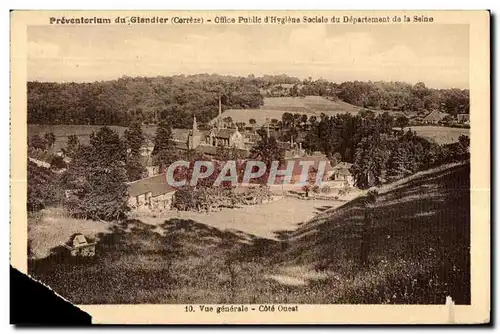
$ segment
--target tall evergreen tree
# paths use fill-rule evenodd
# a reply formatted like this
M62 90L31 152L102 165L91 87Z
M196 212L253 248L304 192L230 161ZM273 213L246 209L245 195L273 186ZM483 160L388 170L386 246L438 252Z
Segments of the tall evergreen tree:
M56 139L54 133L50 132L44 134L44 139L48 148L52 148L54 146Z
M80 146L76 157L70 164L66 178L66 182L70 187L72 194L66 204L71 214L75 216L90 219L116 220L125 217L128 210L128 195L127 176L125 166L126 156L125 147L117 133L107 127L103 127L98 132L91 134L90 146Z
M31 148L41 150L45 150L47 146L47 145L44 139L37 134L36 134L31 137L30 138L28 144L29 148Z
M363 138L357 147L355 154L354 163L351 169L357 187L364 189L374 186L380 185L382 182L388 157L388 151L386 145L385 139L378 134L373 136Z
M126 150L124 142L119 137L118 133L106 126L104 126L97 131L92 133L90 136L90 143L93 155L91 161L97 165L105 167L115 163L125 163L126 159Z
M46 206L58 203L62 198L62 190L59 186L57 175L49 169L42 167L40 167L34 163L28 160L27 169L28 182L27 193L27 209L29 212L33 211L37 211L46 207Z
M389 178L397 179L403 177L412 173L408 168L408 162L409 154L405 147L404 143L396 142L389 156L387 164L387 174Z
M140 150L144 142L145 138L142 129L141 123L135 120L126 131L124 135L127 148L127 154L126 165L128 180L133 181L140 179L146 175L145 169L140 160L141 156Z
M155 163L159 165L161 170L167 167L172 163L177 160L178 156L174 141L173 140L172 131L170 126L166 121L161 121L158 126L154 140L154 148L152 153Z
M265 137L257 143L255 147L252 148L251 153L251 158L257 160L263 161L269 169L271 165L272 161L283 161L283 155L282 151L279 147L276 138L272 136L269 137Z
M71 158L75 158L76 154L77 154L80 143L77 136L75 135L69 135L67 143L66 148L63 149L64 154L69 157Z
M133 155L140 155L140 149L144 143L145 138L142 130L141 123L137 121L133 121L127 130L125 130L125 140L127 147Z

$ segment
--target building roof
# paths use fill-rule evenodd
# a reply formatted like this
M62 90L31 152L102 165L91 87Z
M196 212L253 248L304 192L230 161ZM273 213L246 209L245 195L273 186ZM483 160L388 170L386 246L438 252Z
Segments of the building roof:
M218 147L217 146L205 145L199 145L195 150L204 154L213 156L216 155ZM239 155L244 158L248 157L249 153L249 151L245 149L243 149L237 148L236 150L237 150ZM228 147L224 147L224 149L232 151L231 150L234 148Z
M277 141L277 144L279 148L283 150L290 149L292 148L292 144L289 142L287 142Z
M345 162L341 162L339 163L333 167L333 169L337 169L348 168L348 169L354 164L346 162Z
M191 130L192 129L181 129L175 128L177 129L172 129L172 137L174 141L180 141L187 142L189 134Z
M133 197L137 196L151 192L152 196L154 197L165 194L170 193L175 191L176 189L167 184L166 177L166 173L161 174L157 175L132 182L128 183L128 188L129 196Z
M293 175L300 175L302 172L302 166L298 164L300 163L298 162L305 161L312 161L313 165L309 168L314 168L317 170L321 161L326 161L325 172L326 173L332 170L331 164L328 158L323 154L321 155L311 155L299 157L287 158L286 157L285 161L295 161L293 172Z
M351 163L344 162L340 162L331 169L336 173L340 175L344 175L348 176L351 175L350 169L353 164Z
M444 119L444 118L449 114L441 112L437 110L433 110L433 111L426 115L423 119L423 121L427 121L438 122Z
M180 141L174 140L174 142L177 148L179 149L186 150L188 149L188 145L187 141Z
M250 142L257 142L261 140L261 136L259 134L252 132L247 132L243 133L243 135L246 140Z
M224 128L222 129L217 129L213 132L215 137L228 139L235 133L239 131L236 129Z
M153 163L153 159L152 156L148 156L150 155L146 156L140 156L139 162L145 167L152 167L157 165Z
M204 154L211 155L215 155L217 151L217 147L216 146L206 145L200 145L194 149L196 150L196 151Z

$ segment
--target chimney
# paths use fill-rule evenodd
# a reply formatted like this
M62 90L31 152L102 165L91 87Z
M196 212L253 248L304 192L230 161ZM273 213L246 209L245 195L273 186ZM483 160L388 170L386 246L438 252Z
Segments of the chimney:
M193 124L192 126L193 134L198 130L197 125L196 117L197 116L193 115Z
M221 95L219 95L219 117L218 122L219 128L221 128L222 116L221 99Z

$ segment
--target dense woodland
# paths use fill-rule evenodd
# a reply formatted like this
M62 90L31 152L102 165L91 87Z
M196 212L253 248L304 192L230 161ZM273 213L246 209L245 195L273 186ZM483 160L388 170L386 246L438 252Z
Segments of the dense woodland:
M153 123L160 119L168 120L173 127L186 128L190 126L192 121L192 117L194 113L201 124L206 123L218 114L218 96L222 96L223 109L232 108L257 108L263 104L263 98L255 84L248 78L213 76L173 76L175 77L135 78L124 77L116 80L90 83L50 83L28 82L28 122L32 124L78 124L101 125L119 125L128 126L131 121L137 119L146 123Z
M373 109L417 112L437 109L452 115L469 112L469 91L458 89L431 89L420 83L413 85L401 82L346 82L339 84L320 79L316 80L302 80L284 75L256 77L252 75L245 77L225 76L203 74L199 75L146 78L142 77L123 77L116 80L87 83L62 83L28 82L28 123L33 124L69 124L114 125L128 126L132 121L137 119L145 123L154 123L160 120L167 120L174 128L189 128L194 113L202 126L218 114L218 97L221 96L223 109L234 108L242 109L262 107L264 96L297 96L314 95L334 99L339 99L357 106Z

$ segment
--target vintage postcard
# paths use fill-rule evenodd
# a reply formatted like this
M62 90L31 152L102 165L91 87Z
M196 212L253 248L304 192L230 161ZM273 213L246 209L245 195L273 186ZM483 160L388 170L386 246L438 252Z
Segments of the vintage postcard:
M93 323L137 324L473 324L490 322L490 13L486 11L15 11L11 12L11 262L14 267L89 314Z

